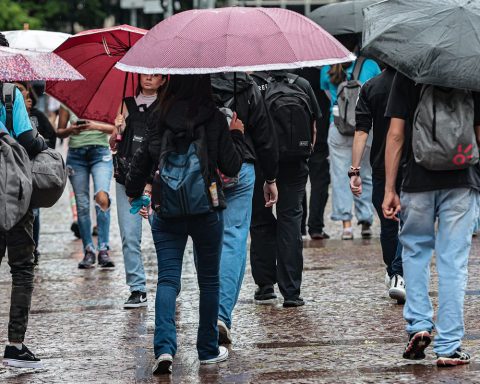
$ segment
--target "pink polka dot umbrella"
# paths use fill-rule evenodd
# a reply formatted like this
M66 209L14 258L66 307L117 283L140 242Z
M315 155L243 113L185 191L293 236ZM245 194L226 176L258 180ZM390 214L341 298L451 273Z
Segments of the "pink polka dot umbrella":
M50 52L37 52L11 48L5 47L0 47L0 81L4 82L13 81L53 80L58 81L64 81L85 80L83 76L69 64L57 55Z

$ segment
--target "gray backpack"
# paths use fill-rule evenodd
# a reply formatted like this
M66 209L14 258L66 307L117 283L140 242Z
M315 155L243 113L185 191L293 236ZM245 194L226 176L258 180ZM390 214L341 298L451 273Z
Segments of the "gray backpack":
M0 231L4 232L9 230L21 220L27 212L32 194L31 165L27 152L18 142L5 132L0 132Z
M413 152L416 163L430 170L438 171L455 170L460 170L479 163L479 151L474 130L474 100L470 91L424 85L422 88L418 105L414 115L412 141Z
M353 136L355 132L356 124L356 117L355 110L362 85L359 80L358 81L365 58L360 56L355 63L351 79L349 79L339 84L337 91L338 116L334 115L334 124L342 135Z

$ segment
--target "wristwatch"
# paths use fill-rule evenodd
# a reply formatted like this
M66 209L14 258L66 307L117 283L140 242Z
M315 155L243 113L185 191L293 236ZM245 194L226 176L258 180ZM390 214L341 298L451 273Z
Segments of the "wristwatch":
M270 185L276 183L276 179L272 179L274 180L265 180L266 183Z
M348 177L350 178L354 176L360 176L360 167L355 167L351 166L348 172Z

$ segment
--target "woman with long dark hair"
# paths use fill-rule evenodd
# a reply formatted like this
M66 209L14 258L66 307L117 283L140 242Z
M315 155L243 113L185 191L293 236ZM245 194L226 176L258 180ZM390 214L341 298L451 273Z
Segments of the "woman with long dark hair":
M115 122L115 129L110 139L110 148L116 153L114 157L114 175L116 182L117 215L121 238L126 278L126 282L130 289L130 296L124 304L124 308L135 308L147 306L146 279L142 258L141 248L142 228L142 218L138 215L131 215L130 206L125 190L125 177L134 154L141 144L145 136L148 117L156 107L158 102L157 96L159 91L166 81L166 77L159 75L143 75L138 75L138 86L135 97L128 97L123 100L123 106L120 106ZM151 186L145 186L146 193L151 191Z
M219 307L219 269L223 231L223 213L225 203L217 170L232 178L241 170L244 148L243 124L235 115L229 128L225 116L214 105L209 75L175 75L170 78L160 99L160 103L151 117L146 139L133 158L126 181L126 194L136 202L144 198L144 186L153 180L153 194L152 205L155 211L152 223L152 232L158 260L158 280L155 307L156 312L155 321L154 349L156 362L153 368L154 374L171 372L172 361L177 349L175 318L175 304L180 285L183 256L188 236L192 238L196 254L197 275L200 292L199 324L197 340L197 349L201 365L217 363L229 358L227 349L218 345L218 332L217 323ZM189 154L195 144L205 188L197 189L195 195L188 190L178 198L167 197L167 188L162 182L165 170L160 159L164 159L167 139L175 143L175 155L182 156ZM204 192L208 203L208 210L199 214L170 215L167 208L178 204L184 211L198 202ZM141 212L146 216L148 207Z

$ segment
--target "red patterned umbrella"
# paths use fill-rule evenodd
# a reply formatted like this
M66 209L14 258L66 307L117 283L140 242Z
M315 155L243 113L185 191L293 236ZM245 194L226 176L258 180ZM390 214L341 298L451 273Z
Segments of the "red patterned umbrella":
M141 73L180 74L194 74L224 72L273 70L317 66L351 61L356 58L332 36L312 21L296 12L277 8L256 8L233 7L227 8L186 11L175 15L163 21L150 30L116 65L121 70Z
M84 77L79 73L69 64L64 60L55 54L46 52L35 52L5 47L0 47L0 81L4 82L11 81L55 80L57 81L78 80L84 80Z
M122 97L134 95L137 83L137 75L123 72L115 68L115 65L125 54L147 31L126 25L116 26L116 27L84 31L73 36L68 39L54 51L79 71L87 81L66 83L54 82L47 82L46 92L61 101L79 117L109 123L113 123L116 116L118 107L121 103Z

